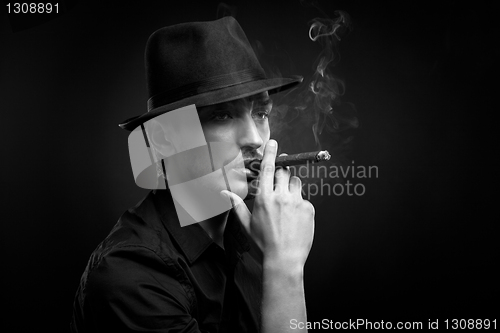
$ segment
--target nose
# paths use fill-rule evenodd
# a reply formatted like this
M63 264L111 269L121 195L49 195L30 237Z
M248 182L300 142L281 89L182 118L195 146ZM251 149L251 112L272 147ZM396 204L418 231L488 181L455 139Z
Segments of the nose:
M241 148L249 148L253 150L260 148L263 144L263 140L259 131L251 114L247 113L243 118L239 125L238 134L238 143Z

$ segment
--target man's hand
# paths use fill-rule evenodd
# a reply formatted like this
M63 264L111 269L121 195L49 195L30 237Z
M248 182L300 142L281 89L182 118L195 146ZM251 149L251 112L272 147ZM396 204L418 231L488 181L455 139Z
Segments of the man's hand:
M310 202L302 198L300 178L294 176L290 177L289 167L275 169L274 163L278 149L276 140L270 140L265 148L259 177L254 205L253 214L251 214L242 199L235 194L228 191L221 191L227 195L231 195L235 204L235 210L246 230L263 252L264 265L271 264L275 267L279 266L288 269L302 269L304 265L312 245L314 230L314 207Z
M221 194L232 197L235 204L235 210L247 232L263 252L263 309L262 328L264 332L291 332L290 322L293 319L304 322L306 318L303 285L303 268L312 245L314 230L314 208L310 202L302 198L301 191L301 180L294 176L290 177L290 172L288 168L275 170L275 160L278 146L276 140L270 140L266 145L257 187L257 191L254 204L253 214L251 214L242 199L232 192L222 190Z

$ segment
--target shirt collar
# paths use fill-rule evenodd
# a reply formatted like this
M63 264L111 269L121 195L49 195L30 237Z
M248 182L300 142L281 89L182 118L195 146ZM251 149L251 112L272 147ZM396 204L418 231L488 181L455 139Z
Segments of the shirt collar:
M197 223L187 226L181 227L170 191L168 190L157 190L153 191L153 195L156 207L160 215L163 225L175 240L181 249L190 264L194 263L204 251L206 251L214 242L201 226ZM244 251L249 251L250 247L248 240L244 234L239 219L232 208L229 213L224 235L225 241L230 237L232 245L238 253L239 257Z

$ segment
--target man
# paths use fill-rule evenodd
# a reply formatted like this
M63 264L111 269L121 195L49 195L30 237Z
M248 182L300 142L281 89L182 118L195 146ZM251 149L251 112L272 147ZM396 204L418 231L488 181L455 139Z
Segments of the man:
M164 173L165 189L153 191L134 208L124 213L109 235L92 254L76 295L71 329L75 332L111 332L134 331L164 332L290 332L290 320L306 322L306 313L303 285L303 268L312 244L314 225L314 207L301 197L301 179L291 176L288 169L275 169L274 162L278 149L276 141L270 139L268 116L272 106L269 95L301 82L301 77L267 79L245 35L233 17L226 17L216 21L179 24L158 30L150 37L146 49L146 64L150 99L147 113L124 122L119 126L128 130L142 128L147 145L152 147ZM221 152L219 158L211 161L211 171L231 164L238 149L243 159L263 157L260 172L233 168L245 176L232 178L231 186L220 188L218 180L211 183L222 199L231 200L232 209L190 225L181 226L179 206L173 190L174 186L206 175L205 164L196 154L184 159L182 146L185 142L178 137L186 134L186 130L156 119L172 114L184 115L194 103L206 144L221 142L230 148ZM255 200L252 214L240 196L245 193ZM251 254L256 250L261 254L259 261Z

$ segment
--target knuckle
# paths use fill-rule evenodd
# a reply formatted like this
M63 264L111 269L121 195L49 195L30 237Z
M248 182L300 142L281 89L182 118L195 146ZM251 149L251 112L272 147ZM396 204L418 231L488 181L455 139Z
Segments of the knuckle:
M310 207L311 213L314 217L315 215L315 209L313 205L311 203Z
M311 202L307 200L303 200L303 202L305 206L306 209L314 216L315 214L315 210L314 206Z
M296 206L295 200L291 197L280 191L273 191L271 195L271 197L270 202L275 206L282 208L291 209L291 208Z
M290 204L289 200L287 200L287 198L280 193L275 193L274 197L273 198L273 202L278 205L281 206L289 206Z
M270 173L274 173L275 169L275 166L274 165L269 163L266 163L262 165L262 171L265 172Z

